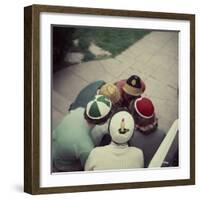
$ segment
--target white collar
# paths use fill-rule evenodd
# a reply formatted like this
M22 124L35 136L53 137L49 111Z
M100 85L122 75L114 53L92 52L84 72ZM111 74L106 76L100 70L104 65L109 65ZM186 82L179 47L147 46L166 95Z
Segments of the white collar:
M111 141L111 145L115 147L121 148L125 148L129 146L128 145L127 143L122 144L118 144L113 141Z

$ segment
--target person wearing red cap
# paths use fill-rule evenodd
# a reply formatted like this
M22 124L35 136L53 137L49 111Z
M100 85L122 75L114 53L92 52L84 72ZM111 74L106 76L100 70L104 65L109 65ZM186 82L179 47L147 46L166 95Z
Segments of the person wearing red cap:
M158 125L158 120L155 114L155 111L154 106L152 102L149 98L143 97L137 99L136 100L131 102L129 108L131 111L135 121L136 126L135 124L136 129L142 132L143 133L147 134L152 132L155 131Z
M121 80L115 83L119 90L121 95L121 99L120 106L128 108L129 105L131 101L136 100L134 99L140 98L142 93L144 92L146 87L144 82L140 77L136 75L132 75L126 80Z

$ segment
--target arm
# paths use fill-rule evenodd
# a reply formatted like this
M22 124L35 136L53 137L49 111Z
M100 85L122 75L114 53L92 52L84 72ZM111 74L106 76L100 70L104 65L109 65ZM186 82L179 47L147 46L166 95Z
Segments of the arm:
M85 163L89 155L92 150L93 148L94 150L94 146L92 142L93 141L89 141L86 143L82 142L82 144L79 148L79 157L82 167L86 166L85 165Z
M94 161L93 156L94 158L93 154L93 150L89 155L87 161L86 161L84 170L86 171L90 171L94 170Z
M91 132L91 136L93 141L95 145L95 146L99 146L101 143L102 139L104 136L104 135L108 133L108 123L106 123L102 125L96 125Z

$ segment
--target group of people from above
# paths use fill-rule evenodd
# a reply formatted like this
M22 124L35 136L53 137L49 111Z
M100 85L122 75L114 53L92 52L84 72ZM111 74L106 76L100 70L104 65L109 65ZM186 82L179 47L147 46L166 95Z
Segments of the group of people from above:
M148 140L149 135L154 134L156 132L158 124L158 120L155 114L155 110L152 101L148 98L143 96L146 87L144 82L138 75L132 75L127 80L123 80L113 83L107 83L101 80L96 81L83 88L78 95L75 100L71 105L66 115L58 126L53 130L52 141L52 172L64 172L90 170L124 169L140 168L147 167L152 155L150 155L151 149L146 149L141 146L146 144L144 143L139 145L138 139Z

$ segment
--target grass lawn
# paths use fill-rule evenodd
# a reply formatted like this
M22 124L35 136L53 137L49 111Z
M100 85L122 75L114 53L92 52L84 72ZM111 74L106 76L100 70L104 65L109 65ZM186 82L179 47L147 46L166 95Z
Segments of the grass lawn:
M88 50L89 47L91 42L93 42L98 46L105 50L109 51L112 55L112 57L114 57L119 54L140 39L150 32L151 31L145 30L128 29L116 28L76 28L73 34L73 39L79 39L79 47L81 52L84 53L84 61L87 61L95 59L95 56L90 52Z

